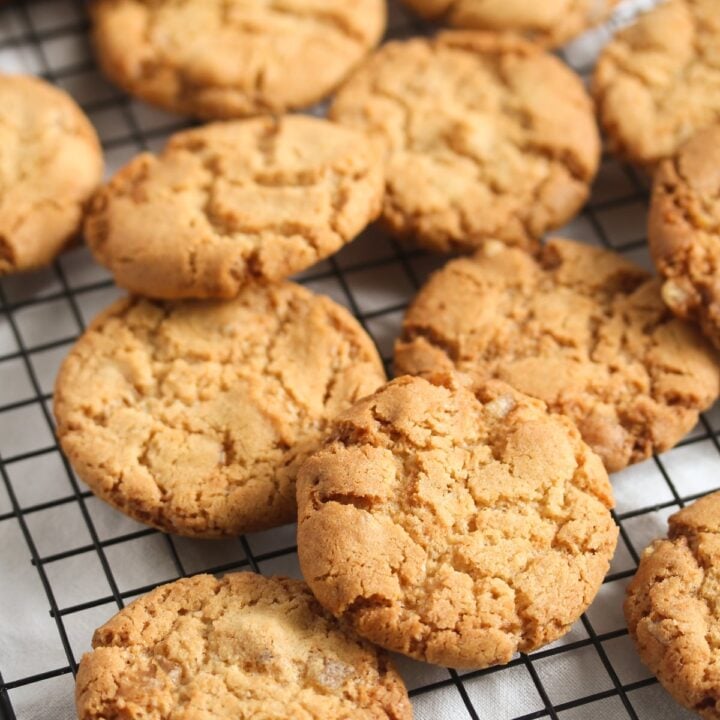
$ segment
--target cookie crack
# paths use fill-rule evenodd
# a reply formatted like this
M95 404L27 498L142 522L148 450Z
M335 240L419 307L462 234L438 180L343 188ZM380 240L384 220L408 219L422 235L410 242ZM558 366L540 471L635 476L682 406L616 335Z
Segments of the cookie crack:
M346 16L330 10L323 11L319 8L309 8L303 9L296 4L284 2L277 0L270 5L273 12L301 20L312 20L327 29L333 29L340 33L348 40L363 47L367 41L365 34L351 23Z

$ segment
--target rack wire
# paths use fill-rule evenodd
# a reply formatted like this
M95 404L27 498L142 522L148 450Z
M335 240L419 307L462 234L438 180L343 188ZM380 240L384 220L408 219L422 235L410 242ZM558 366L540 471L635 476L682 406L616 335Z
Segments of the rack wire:
M83 248L75 248L44 271L0 280L0 720L74 719L73 676L82 653L88 649L93 630L130 601L160 583L199 572L219 573L242 569L299 576L293 526L225 541L205 542L164 535L125 518L100 502L77 480L54 439L51 409L52 385L59 362L91 317L120 293ZM704 414L696 428L677 448L613 476L617 505L615 517L621 529L618 551L596 602L564 638L530 655L519 655L505 667L460 673L398 658L418 720L533 718L666 720L694 717L675 704L640 663L629 640L621 612L624 589L647 542L665 533L667 516L695 498L720 487L720 406ZM104 82L95 66L87 40L88 25L83 0L30 0L9 3L0 12L0 71L35 73L73 93L101 133L109 174L143 148L156 149L185 122L132 100ZM376 341L387 366L405 307L427 275L443 261L405 248L375 228L334 257L301 276L301 282L349 307ZM643 178L605 153L592 197L582 214L559 234L611 248L650 268L644 235L648 186ZM653 0L624 4L610 24L563 50L564 58L587 78L595 51L616 25ZM391 0L389 37L401 37L430 31Z

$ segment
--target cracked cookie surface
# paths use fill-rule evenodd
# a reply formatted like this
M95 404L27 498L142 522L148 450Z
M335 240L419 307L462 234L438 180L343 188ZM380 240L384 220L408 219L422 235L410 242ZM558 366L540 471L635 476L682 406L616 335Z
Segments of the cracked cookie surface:
M0 75L0 257L0 275L33 269L51 262L75 236L80 227L84 206L101 180L103 167L102 152L95 130L81 109L68 94L37 78L26 76Z
M379 40L386 26L386 0L182 0L95 0L91 5L94 43L100 64L107 76L126 91L166 109L207 119L219 119L278 112L309 106L330 93Z
M613 503L607 472L568 418L549 414L544 405L495 380L471 391L460 386L460 378L439 374L428 379L402 376L335 418L326 444L306 461L298 476L298 552L304 576L319 601L335 615L349 621L361 635L384 647L429 662L456 667L483 667L508 662L516 651L528 652L563 635L591 602L606 574L618 534L609 510Z
M233 573L218 580L206 574L164 585L132 603L94 633L92 652L84 655L77 674L76 699L79 720L102 720L109 718L172 720L257 720L282 720L289 717L298 720L411 720L412 712L405 687L385 653L362 640L323 610L303 582L279 577L267 578L251 573Z
M656 540L644 552L636 573L628 587L624 609L629 631L642 660L678 702L697 713L706 720L718 720L720 716L720 665L718 658L720 642L720 493L716 492L700 499L669 518L669 539Z
M144 296L169 299L235 296L245 284L256 279L277 280L298 272L327 257L355 237L380 213L384 183L382 161L376 147L362 134L327 121L305 116L289 116L279 119L263 118L214 124L174 134L159 157L145 152L131 161L94 198L85 225L86 240L98 261L109 268L120 286Z
M65 359L56 382L54 404L59 441L78 474L98 496L135 519L168 532L201 537L231 536L287 523L295 517L295 472L302 459L314 450L330 418L384 382L384 370L373 343L354 318L340 306L297 285L288 282L247 288L235 300L224 302L197 301L153 302L137 298L121 299L96 318Z
M568 240L551 239L536 258L494 242L473 257L454 260L430 278L407 311L401 338L395 346L396 371L414 375L452 367L481 381L493 376L548 404L551 409L574 418L586 442L600 455L610 473L672 447L696 424L699 412L713 403L720 390L720 372L716 353L693 326L674 317L661 300L660 281L615 253Z
M557 47L595 25L607 19L618 0L549 0L533 3L522 0L403 0L403 2L427 19L444 21L456 27L499 32L508 31L519 33L546 47Z
M653 180L653 188L648 225L648 241L656 266L665 280L662 291L663 299L678 317L697 321L716 347L720 347L720 238L720 126L714 126L697 134L681 147L676 155L660 164Z
M612 148L621 156L652 170L659 161L673 155L681 143L691 137L695 132L720 120L720 62L717 51L720 40L720 14L715 0L670 0L640 16L633 25L619 32L603 51L597 63L593 81L593 89L601 122L607 134Z
M367 131L381 140L387 151L386 192L382 217L394 232L436 251L471 250L496 237L510 244L529 247L547 230L561 225L579 209L586 198L598 164L599 140L591 103L578 77L558 60L536 46L514 36L456 31L442 33L432 39L419 38L386 44L357 71L338 93L330 110L331 119Z

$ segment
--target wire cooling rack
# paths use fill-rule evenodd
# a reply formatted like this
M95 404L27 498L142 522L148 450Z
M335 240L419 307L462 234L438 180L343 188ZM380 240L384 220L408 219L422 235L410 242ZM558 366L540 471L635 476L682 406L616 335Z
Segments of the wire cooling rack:
M90 318L120 294L104 271L93 263L84 248L65 253L53 266L40 272L0 280L0 719L63 720L74 718L73 674L95 628L137 596L164 582L195 573L243 570L299 576L293 526L225 541L206 542L164 535L129 520L93 497L74 475L55 443L51 410L52 385L59 363ZM450 720L524 718L673 720L692 717L673 702L640 663L628 637L621 609L625 586L649 540L665 533L667 517L687 502L720 486L720 406L715 406L677 448L613 476L621 535L611 570L592 607L562 640L502 667L472 672L457 672L398 659L419 720ZM103 81L97 71L87 41L87 23L83 0L29 0L7 4L0 12L0 71L38 74L72 93L88 113L103 139L109 175L141 149L157 149L184 122L131 100ZM371 230L336 256L304 274L301 282L349 307L373 336L388 366L404 309L426 275L442 261L404 248L377 230ZM610 247L650 267L645 240L646 182L606 154L589 205L562 233L579 240ZM608 37L612 26L624 21L645 1L623 5L611 24L562 50L566 60L586 77L597 49ZM428 32L426 28L391 1L390 36Z

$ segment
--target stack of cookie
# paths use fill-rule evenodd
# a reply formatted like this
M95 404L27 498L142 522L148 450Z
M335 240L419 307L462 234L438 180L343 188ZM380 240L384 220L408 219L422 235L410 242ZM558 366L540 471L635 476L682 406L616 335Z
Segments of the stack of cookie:
M593 104L576 75L547 51L608 15L614 2L542 3L407 0L420 13L460 28L386 45L364 61L385 27L385 6L380 0L260 2L97 0L90 7L99 62L111 80L144 100L215 123L177 133L158 156L143 152L98 190L101 163L97 139L77 107L56 91L32 80L0 78L0 113L16 150L0 211L0 273L48 263L81 226L93 255L131 295L100 314L72 349L59 372L54 400L58 437L76 472L98 496L129 516L163 531L215 539L298 521L298 553L307 584L243 574L182 580L144 596L98 631L77 676L79 718L362 717L409 718L410 702L384 651L455 667L487 667L560 638L590 605L607 571L618 539L608 474L676 445L720 392L718 357L700 330L720 346L720 289L715 258L720 256L720 130L710 129L680 146L691 133L720 118L720 101L679 101L720 79L712 49L720 28L711 0L672 0L617 36L599 62L595 84L600 116L614 147L634 162L657 168L649 237L665 284L612 252L557 238L542 244L541 237L573 218L587 198L601 155ZM341 249L380 215L393 234L434 251L475 253L452 261L430 279L408 310L395 353L396 379L388 384L375 346L357 321L338 305L285 279ZM687 648L656 615L675 619L669 584L657 599L657 562L673 577L674 547L652 549L629 592L628 618L644 658L678 697L710 717L720 717L720 683L714 674L691 693L676 689L669 655ZM713 568L717 524L704 505L680 515L670 543L680 544L697 608L692 644L714 646L718 624ZM339 87L326 120L284 112L313 103Z

